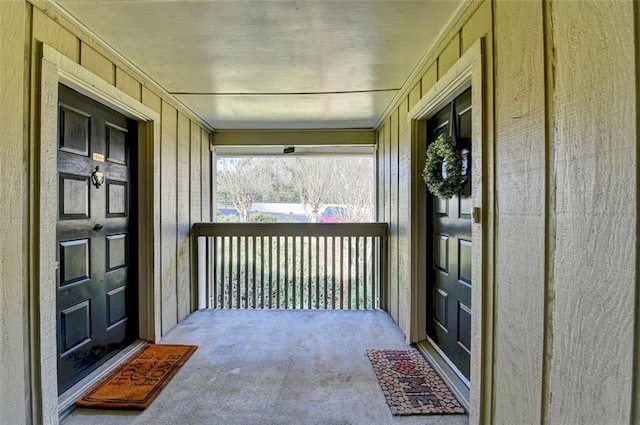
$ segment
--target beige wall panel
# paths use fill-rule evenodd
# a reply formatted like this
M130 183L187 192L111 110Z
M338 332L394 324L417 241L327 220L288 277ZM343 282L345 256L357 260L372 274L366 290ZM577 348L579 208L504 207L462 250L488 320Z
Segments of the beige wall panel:
M178 322L182 321L191 311L191 298L190 249L190 240L189 236L190 226L190 187L191 183L190 164L191 155L190 150L191 137L190 139L191 121L183 114L178 112L178 129L177 182L177 235L178 239L177 277Z
M409 131L409 125L407 116L408 116L409 105L409 101L408 96L405 96L400 103L398 110L398 135L405 133Z
M191 158L190 163L190 224L198 223L202 221L202 210L201 191L202 187L201 166L201 129L196 123L192 122L190 136L190 154ZM192 290L197 291L194 295L194 300L198 302L192 307L195 308L206 305L205 299L206 297L197 280L192 283ZM198 268L192 271L198 276ZM203 244L199 249L205 248Z
M389 218L390 232L390 267L391 273L389 283L390 287L389 302L389 312L395 321L398 322L398 294L399 290L398 261L399 246L398 233L398 185L399 179L398 136L398 112L396 108L389 119L390 161L390 207L391 209Z
M555 73L554 112L555 136L553 140L556 160L556 240L554 260L552 350L549 372L549 405L547 421L566 424L605 423L631 423L633 360L633 329L637 283L637 205L638 198L637 125L636 72L634 60L633 2L594 0L581 2L555 1L551 6L551 14L556 64Z
M497 128L496 139L498 221L496 271L497 275L495 380L494 384L495 404L495 422L500 424L539 423L541 407L545 271L545 109L544 60L542 2L499 2L495 4L496 70L495 92Z
M458 32L451 40L447 46L440 55L437 62L438 64L438 79L440 79L451 67L460 57L460 36Z
M78 63L80 58L80 42L77 37L54 21L39 10L35 8L33 10L33 38L49 45L61 53Z
M433 86L437 81L438 77L438 73L437 62L434 62L426 71L423 75L421 79L421 97L423 97Z
M378 129L376 132L376 146L374 155L375 177L375 185L376 183L375 192L375 212L374 219L377 221L382 221L381 213L383 208L383 177L384 175L383 170L384 156L383 147L381 141L381 134Z
M409 94L409 109L410 109L419 101L422 96L421 91L421 80L418 80L410 91Z
M640 8L635 2L634 15L635 24L636 70L636 114L637 118L636 125L636 144L640 146L640 61ZM632 423L635 425L640 425L640 376L638 376L640 371L636 369L634 375L634 381L633 414ZM635 340L640 342L640 319L636 316L635 329ZM640 364L640 344L636 344L635 349L635 365ZM636 303L640 302L640 291L636 292ZM636 166L636 176L640 173ZM640 195L637 187L636 196ZM635 267L638 268L638 262ZM636 220L639 218L636 215Z
M162 105L161 98L145 86L142 86L141 94L142 96L142 103L152 109L158 113L161 113Z
M177 322L177 212L176 208L177 202L177 142L176 138L177 130L177 111L165 102L162 103L161 126L161 214L160 218L161 224L161 277L162 335L166 334Z
M0 3L0 76L0 126L2 133L0 164L0 215L2 219L2 237L0 243L0 338L0 424L26 424L29 407L26 401L28 378L27 352L26 300L23 255L23 232L26 227L24 206L26 193L24 169L24 123L27 100L25 96L25 72L29 62L25 53L27 8L24 2L4 2Z
M461 54L467 51L477 39L485 36L490 31L491 19L491 0L484 0L480 6L470 18L461 30Z
M384 154L382 165L384 167L383 172L384 179L382 182L383 202L383 208L381 218L382 221L389 223L391 210L390 203L390 171L391 167L389 131L388 130L389 125L388 120L380 129L380 138ZM391 272L390 267L388 267L387 284L388 285L385 297L386 297L386 304L388 309L390 294L390 280ZM389 239L388 254L390 256L391 249Z
M391 178L390 174L391 166L391 158L389 128L390 127L389 120L387 120L381 129L381 133L384 147L385 156L384 167L385 167L384 172L385 179L384 184L384 203L385 207L384 214L384 221L389 222L391 211L390 193L391 187Z
M116 67L116 87L129 95L135 99L141 102L141 84L135 79L126 72L118 67Z
M409 338L411 331L411 309L412 305L411 298L411 227L410 223L411 199L411 133L406 124L402 125L400 120L399 149L398 218L398 314L398 323L405 336ZM403 101L401 108L405 105ZM404 121L406 122L406 112Z
M107 59L87 44L81 43L80 47L81 51L80 58L80 64L112 85L115 83L115 66Z
M191 184L190 191L190 216L191 224L197 223L201 221L202 214L201 195L202 186L201 167L201 129L196 123L192 122L191 125L190 144L191 142L190 150L191 154L190 167Z
M397 222L398 256L398 323L405 336L409 337L410 333L411 302L410 253L411 242L409 232L410 191L411 179L411 166L410 162L411 146L409 126L407 120L409 100L406 95L398 108L397 136L398 140L398 192L397 197L398 201Z
M212 221L211 214L211 210L212 206L211 201L211 154L209 144L210 134L202 128L201 131L201 166L201 194L202 222L208 222Z

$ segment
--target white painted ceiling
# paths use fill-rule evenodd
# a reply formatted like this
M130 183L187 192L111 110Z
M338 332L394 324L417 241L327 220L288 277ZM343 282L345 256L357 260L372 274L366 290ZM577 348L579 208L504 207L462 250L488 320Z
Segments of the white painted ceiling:
M215 129L291 129L372 128L421 59L468 0L369 0L361 1L315 0L280 1L274 0L229 1L163 0L56 0L61 6L182 102Z

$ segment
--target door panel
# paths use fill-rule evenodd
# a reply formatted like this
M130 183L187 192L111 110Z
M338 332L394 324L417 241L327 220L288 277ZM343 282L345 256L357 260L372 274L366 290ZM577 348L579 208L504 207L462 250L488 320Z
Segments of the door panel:
M462 154L466 181L458 195L448 200L441 199L428 195L427 206L429 212L428 237L433 239L432 250L428 259L432 271L428 283L428 305L432 307L427 322L427 331L429 336L465 377L469 380L471 325L471 256L472 250L471 227L471 177L470 173L471 121L471 93L469 89L436 114L427 123L428 138L427 143L431 143L441 134L451 134Z
M63 86L59 87L58 209L57 234L58 275L57 279L58 389L61 394L137 337L137 283L130 269L129 254L132 250L131 201L132 169L128 166L134 146L136 125L125 117ZM104 183L97 187L91 177L97 166L104 176Z

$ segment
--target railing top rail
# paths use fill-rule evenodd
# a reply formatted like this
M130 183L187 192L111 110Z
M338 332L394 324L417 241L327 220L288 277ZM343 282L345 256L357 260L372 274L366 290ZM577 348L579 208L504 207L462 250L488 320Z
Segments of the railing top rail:
M374 237L386 237L388 233L388 227L387 223L195 223L192 228L193 235L206 237L215 236L292 236L353 237L357 236Z

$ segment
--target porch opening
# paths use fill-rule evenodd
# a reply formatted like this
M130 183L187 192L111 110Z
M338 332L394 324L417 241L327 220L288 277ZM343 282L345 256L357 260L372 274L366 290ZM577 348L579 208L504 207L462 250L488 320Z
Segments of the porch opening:
M375 309L380 307L382 271L384 267L381 256L386 254L387 225L373 223L375 186L374 161L371 146L345 146L250 146L217 148L215 183L217 223L194 225L194 246L199 247L200 287L206 290L205 304L210 308L342 309Z

